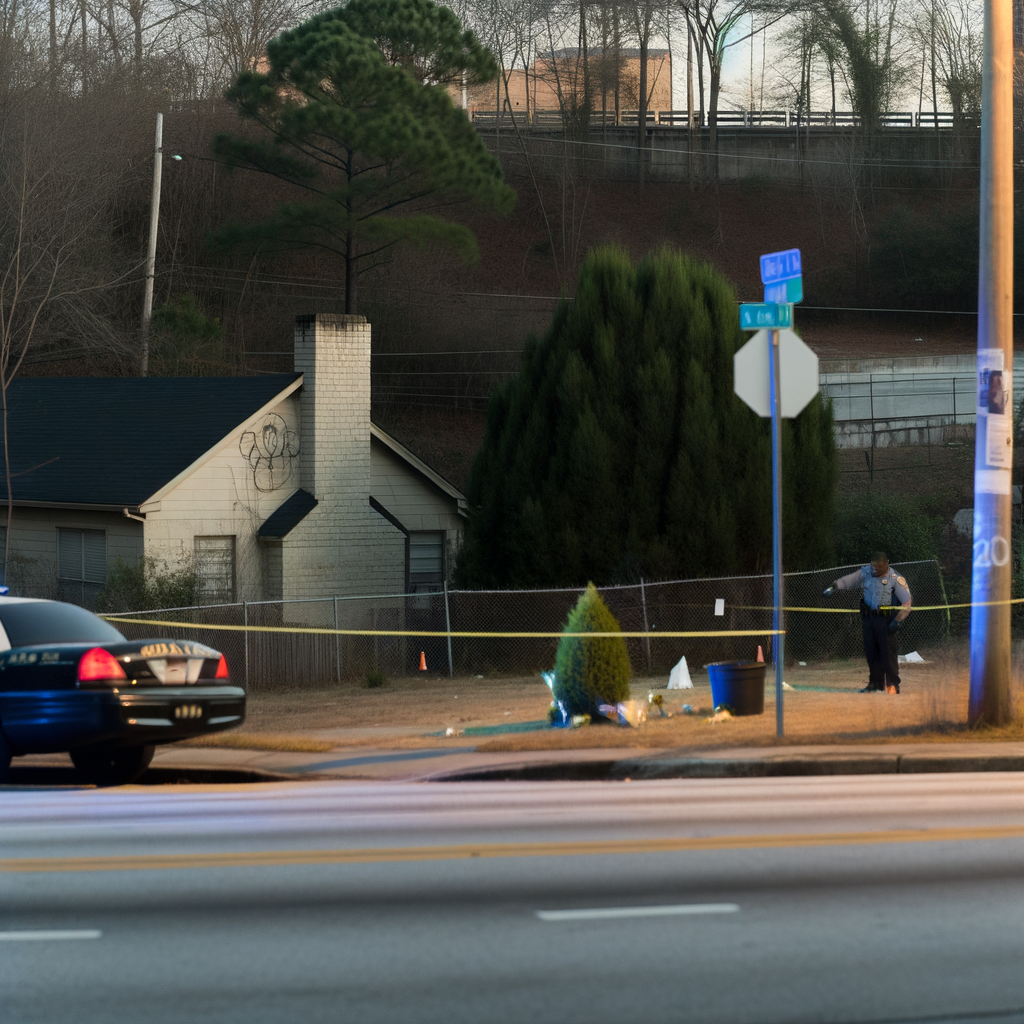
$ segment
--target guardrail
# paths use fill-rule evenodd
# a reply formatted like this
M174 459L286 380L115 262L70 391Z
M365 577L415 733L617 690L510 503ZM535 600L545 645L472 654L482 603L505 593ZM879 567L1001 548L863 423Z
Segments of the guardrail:
M858 127L861 119L851 111L737 110L719 110L717 116L718 127L771 128ZM954 115L947 111L890 111L879 115L882 128L940 129L948 130L954 127ZM702 120L700 111L668 110L647 112L647 123L662 127L689 128L692 119L693 127L706 127L708 119L706 111ZM516 110L513 115L518 123L535 127L561 128L564 122L578 119L579 114L552 109L526 111ZM592 111L589 116L590 127L638 124L639 111L623 110L618 117L612 111ZM481 127L512 124L513 111L475 110L470 113L472 121ZM980 122L971 119L966 125L977 128Z

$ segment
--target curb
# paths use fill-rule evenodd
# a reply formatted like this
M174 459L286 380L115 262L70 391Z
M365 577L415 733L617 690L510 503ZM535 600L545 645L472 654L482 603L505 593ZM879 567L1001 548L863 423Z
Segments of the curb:
M190 784L211 785L223 785L295 781L295 776L257 769L184 767L180 768L161 767L147 769L132 785L140 786L186 785ZM4 789L23 787L79 787L92 784L84 781L72 766L45 766L11 767L8 780L2 785Z
M982 772L1024 772L1024 756L994 755L990 757L899 754L853 755L824 757L801 757L757 758L726 760L699 758L598 760L578 762L549 762L534 764L513 764L495 767L453 771L431 776L431 782L495 781L611 781L692 778L736 778Z

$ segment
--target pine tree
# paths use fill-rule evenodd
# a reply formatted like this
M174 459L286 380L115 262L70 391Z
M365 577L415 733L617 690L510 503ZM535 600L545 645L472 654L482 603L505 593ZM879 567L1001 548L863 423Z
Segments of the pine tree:
M569 715L594 713L599 703L614 704L628 699L631 668L625 640L617 637L588 638L565 635L559 642L556 656L554 694ZM618 623L591 582L569 615L564 629L564 633L616 633L621 631Z
M469 490L470 519L457 573L465 585L577 585L588 579L607 582L763 571L771 566L769 422L758 417L733 394L733 354L746 340L740 331L735 294L713 267L667 250L651 254L635 268L622 250L594 250L581 270L574 302L562 302L545 337L527 341L520 373L492 395L484 441L474 463ZM784 423L785 554L788 569L822 564L830 560L832 507L836 468L831 408L818 397L796 420Z
M273 40L267 47L267 71L242 71L227 95L242 117L265 130L257 133L216 136L213 150L230 165L272 175L294 187L296 197L256 222L226 224L215 237L223 245L247 243L265 252L315 246L344 257L347 313L357 312L357 275L396 243L449 244L468 261L476 259L476 240L469 228L433 213L430 207L472 201L502 213L510 211L516 196L503 182L500 164L488 151L463 112L454 107L444 84L462 76L471 84L493 80L498 73L494 58L448 9L426 0L353 0L348 5L317 15Z

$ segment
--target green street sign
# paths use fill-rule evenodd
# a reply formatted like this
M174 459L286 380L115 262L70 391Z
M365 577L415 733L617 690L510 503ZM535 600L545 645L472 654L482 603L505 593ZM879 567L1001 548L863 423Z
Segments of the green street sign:
M792 306L788 304L764 303L745 303L740 306L741 330L752 330L788 328L792 326Z
M803 295L802 276L784 281L764 286L764 303L793 304L803 302Z

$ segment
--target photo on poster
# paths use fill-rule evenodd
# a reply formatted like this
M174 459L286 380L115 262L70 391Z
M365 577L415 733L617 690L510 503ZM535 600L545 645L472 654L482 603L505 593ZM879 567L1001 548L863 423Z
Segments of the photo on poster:
M1002 349L981 349L978 353L978 388L977 411L979 415L1003 415L1005 411L1006 390L1003 371L1004 362Z

